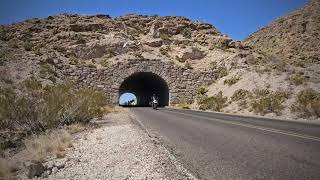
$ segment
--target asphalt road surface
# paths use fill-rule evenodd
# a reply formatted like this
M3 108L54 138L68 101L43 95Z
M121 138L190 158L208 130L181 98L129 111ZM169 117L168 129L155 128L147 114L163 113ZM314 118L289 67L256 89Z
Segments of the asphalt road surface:
M320 125L307 123L291 122L267 119L237 116L214 113L181 110L165 109L153 110L150 108L131 108L130 110L133 114L145 127L149 131L157 136L160 140L193 175L200 179L235 180L263 179L270 180L320 180Z

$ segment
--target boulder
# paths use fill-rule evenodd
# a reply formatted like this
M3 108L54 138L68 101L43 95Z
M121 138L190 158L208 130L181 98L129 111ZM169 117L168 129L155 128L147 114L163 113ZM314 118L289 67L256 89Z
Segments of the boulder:
M45 170L45 168L41 162L39 161L31 161L31 162L28 166L28 172L27 177L29 178L31 178L36 177L34 176L40 177Z

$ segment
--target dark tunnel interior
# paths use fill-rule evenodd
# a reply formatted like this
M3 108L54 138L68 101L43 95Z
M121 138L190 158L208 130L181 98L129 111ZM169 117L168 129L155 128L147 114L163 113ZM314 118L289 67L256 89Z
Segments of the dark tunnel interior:
M169 102L169 89L167 84L164 79L163 79L159 76L153 73L149 72L138 72L126 78L120 86L119 91L119 98L122 94L127 93L131 93L135 95L137 99L137 106L143 107L150 106L149 102L151 101L151 98L154 93L158 98L159 107L168 106Z

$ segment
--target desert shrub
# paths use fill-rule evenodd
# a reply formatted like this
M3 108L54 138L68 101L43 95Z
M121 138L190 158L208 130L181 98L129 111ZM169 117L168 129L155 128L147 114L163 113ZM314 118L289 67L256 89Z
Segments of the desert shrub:
M226 67L222 66L221 66L217 68L217 74L218 78L220 78L228 75L228 71Z
M184 68L189 69L193 69L193 68L189 61L186 61L184 65Z
M78 36L77 36L76 40L76 44L85 44L86 42L86 40L82 37L84 36L80 35Z
M304 74L299 73L294 74L293 76L291 76L289 80L295 85L298 85L296 86L303 84L306 80L304 76L302 75Z
M291 64L296 67L300 67L304 68L306 65L306 60L304 59L295 59L291 61Z
M256 96L255 99L252 100L251 104L251 108L255 113L259 114L264 115L268 113L275 113L278 115L280 115L282 110L284 109L283 102L287 99L289 98L289 93L285 91L275 91L275 92L264 89L260 90L258 89L254 91Z
M33 45L30 41L26 41L23 46L25 47L23 48L27 51L31 51L33 47Z
M71 57L70 59L69 57L69 64L74 65L75 65L79 64L79 60L75 57Z
M184 63L186 60L176 55L176 60L181 63Z
M10 43L8 44L10 48L14 48L15 49L19 48L18 41L17 39L12 39L8 42Z
M210 66L209 64L210 69L216 69L217 67L217 62L215 61L210 62Z
M253 92L257 97L264 97L270 94L272 92L268 89L254 89Z
M283 72L287 71L286 70L286 65L287 65L285 61L281 61L279 60L278 62L271 64L271 68L278 71Z
M233 76L235 77L232 77L229 79L224 80L224 84L228 84L226 85L230 86L238 82L241 78L239 77Z
M305 117L312 116L320 117L320 93L312 89L307 89L298 93L298 94L295 99L296 99L296 103L293 105L291 110L294 112L298 112L303 116L307 116Z
M89 63L85 64L86 67L94 69L96 68L96 65L95 65L91 63Z
M139 58L144 59L144 58L141 51L136 51L132 54L136 57Z
M163 40L166 41L170 41L171 40L169 35L164 33L160 33L159 37Z
M224 96L223 95L221 90L219 93L213 96L204 98L199 104L200 105L199 109L204 110L210 110L220 112L227 104L228 98Z
M196 95L205 95L208 91L208 89L204 87L200 87L198 90L197 88Z
M168 57L169 55L169 51L171 51L171 50L170 46L164 46L166 47L161 47L159 50L161 54Z
M182 31L182 33L183 37L187 38L191 38L192 34L192 29L190 28L184 28Z
M231 97L232 100L235 101L244 100L248 98L251 94L250 91L242 89L238 89L238 91L237 89Z
M61 53L66 53L67 51L67 50L64 46L60 45L55 45L54 44L53 49Z
M204 87L199 87L201 88L197 89L195 98L198 104L201 104L207 97L206 93L208 92L208 89Z
M110 66L110 62L106 59L104 59L100 61L100 64L104 67L109 67Z
M90 89L77 89L72 83L50 86L41 86L34 79L21 85L21 89L17 92L11 88L0 87L0 128L12 130L19 129L27 132L36 133L45 131L47 129L55 128L61 125L70 124L77 122L86 123L93 118L102 116L104 111L102 107L108 103L107 98L104 93Z
M3 66L5 63L6 62L9 60L12 55L11 53L7 52L1 50L0 53L0 66Z

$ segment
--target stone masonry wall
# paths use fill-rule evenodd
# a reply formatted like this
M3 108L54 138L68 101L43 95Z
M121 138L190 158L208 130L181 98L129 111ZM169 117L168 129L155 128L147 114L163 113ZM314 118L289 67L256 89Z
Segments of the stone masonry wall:
M216 78L215 72L213 71L196 72L191 69L187 69L176 65L172 62L165 62L160 60L138 59L134 59L122 62L119 62L104 69L99 69L86 67L68 66L63 69L63 73L68 77L79 82L81 86L87 87L87 86L101 89L110 94L113 103L118 103L119 95L119 88L122 82L131 75L138 72L151 72L159 76L166 81L169 88L169 104L175 104L181 101L191 100L199 87L211 84Z

